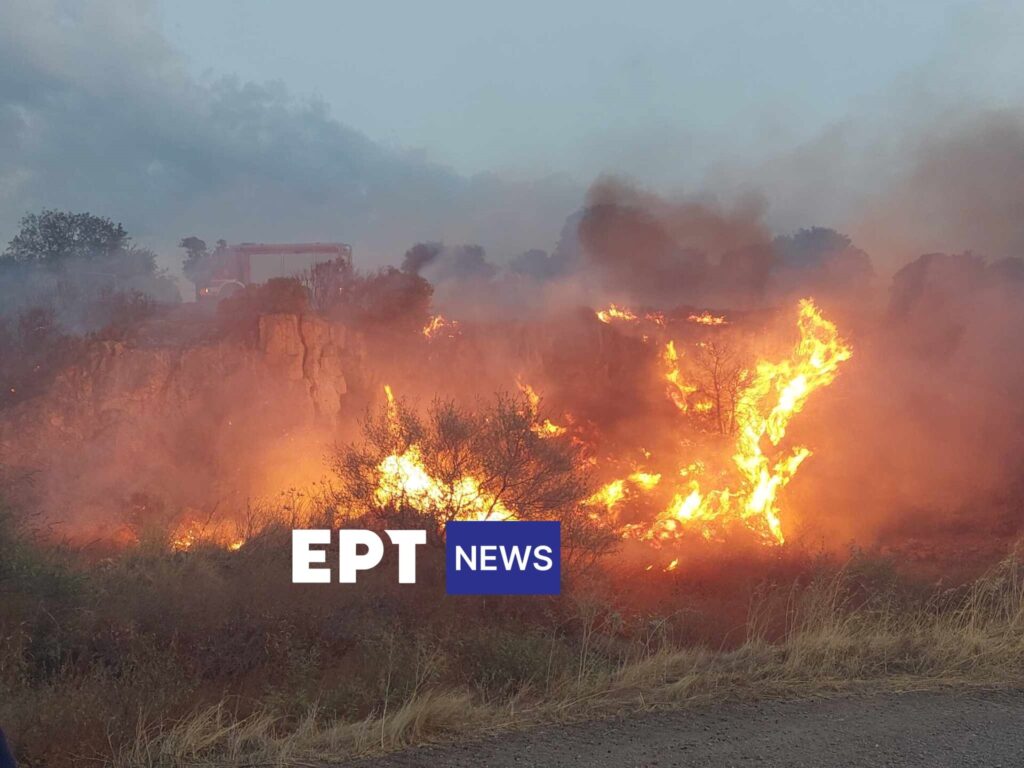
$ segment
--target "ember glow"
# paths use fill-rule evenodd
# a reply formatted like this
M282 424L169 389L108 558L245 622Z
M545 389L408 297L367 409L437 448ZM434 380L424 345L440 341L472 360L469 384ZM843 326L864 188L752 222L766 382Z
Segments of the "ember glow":
M232 551L239 551L245 544L245 539L239 536L228 521L221 520L204 522L193 519L182 521L171 533L169 545L171 550L177 552L186 552L201 544L216 546Z

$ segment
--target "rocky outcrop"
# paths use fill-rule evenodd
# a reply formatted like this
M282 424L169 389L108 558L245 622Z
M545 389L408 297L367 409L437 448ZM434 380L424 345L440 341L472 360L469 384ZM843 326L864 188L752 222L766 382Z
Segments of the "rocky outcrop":
M322 459L309 435L329 435L343 413L349 386L346 374L356 358L346 329L317 317L280 314L260 317L256 344L217 342L184 346L138 346L113 340L89 343L81 357L57 376L46 393L0 412L0 467L30 477L43 498L39 504L57 518L102 517L125 496L133 492L155 494L175 505L201 505L230 496L244 499L259 491L272 456L277 470L293 455L297 464L311 465Z
M313 315L263 315L259 320L259 345L269 367L285 376L290 381L305 382L313 405L319 415L332 416L340 411L342 398L348 390L342 363L347 337L345 328Z

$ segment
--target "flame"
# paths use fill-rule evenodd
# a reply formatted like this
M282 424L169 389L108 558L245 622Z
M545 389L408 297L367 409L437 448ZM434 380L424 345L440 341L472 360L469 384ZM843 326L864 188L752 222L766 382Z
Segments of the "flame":
M799 446L773 461L763 450L764 438L772 446L778 446L793 416L801 411L812 392L831 383L835 378L839 365L852 357L852 350L839 336L835 324L823 318L811 299L800 300L797 323L801 337L790 358L776 363L759 361L754 379L740 394L737 409L738 431L733 461L741 480L738 490L718 489L703 494L697 479L691 478L684 492L677 493L649 530L640 533L642 538L664 539L678 536L686 528L695 526L705 538L710 538L723 523L740 522L772 542L783 543L785 539L777 498L779 491L788 484L811 451ZM695 474L692 466L680 473L685 476ZM637 536L637 527L631 527L625 533Z
M515 514L497 498L485 492L476 477L462 476L450 482L442 482L431 475L424 462L420 446L413 442L402 452L386 456L377 466L378 478L373 500L380 506L407 505L420 512L441 512L456 519L487 520L514 520ZM400 424L399 410L391 386L383 385L387 400L386 417L389 430L397 437Z
M527 399L531 417L536 423L531 427L532 431L542 437L553 437L563 435L567 432L567 428L554 423L548 417L538 422L538 411L542 397L536 392L534 388L517 376L516 381L517 386Z
M589 498L587 502L589 504L603 507L610 512L621 500L625 498L625 479L616 479L606 484Z
M230 551L237 551L245 545L245 539L232 534L229 528L230 523L225 520L204 523L194 519L182 521L171 534L169 542L170 549L175 552L188 552L198 544L210 544L224 548Z
M717 326L729 324L725 317L721 316L712 315L709 311L705 310L699 314L690 314L687 319L690 322L710 326Z
M779 448L793 417L801 412L813 392L832 383L841 365L851 357L853 351L810 299L799 301L797 317L798 340L788 357L778 361L760 360L736 397L735 418L737 429L731 449L720 457L729 464L711 474L701 460L680 467L676 477L664 482L661 474L638 468L626 476L610 479L583 503L591 517L616 516L631 500L649 493L664 493L661 511L651 523L628 522L617 528L623 537L658 542L694 534L708 540L719 538L737 525L750 530L765 544L782 544L785 540L784 518L778 497L812 452L805 446ZM480 480L468 474L443 481L431 474L429 457L425 457L420 446L412 442L382 459L377 468L379 476L374 495L377 505L406 504L418 510L463 519L514 519L517 513L487 491ZM672 340L667 342L660 358L670 398L682 413L705 413L712 405L704 398L691 403L698 387L685 381L680 364L683 357ZM546 436L565 433L565 428L537 416L543 399L534 388L517 376L516 383L525 396L535 434ZM388 427L396 437L400 434L400 413L390 386L385 386ZM637 318L633 312L612 304L603 320ZM675 561L665 571L676 568Z
M679 410L683 413L687 413L689 409L688 397L698 389L695 385L685 383L679 365L680 357L675 347L674 341L669 340L662 355L662 364L665 371L664 377L669 384L668 395Z
M587 500L587 505L603 507L607 512L612 512L619 503L627 497L627 481L641 491L650 491L661 482L661 475L637 470L626 478L613 480L604 485Z
M607 309L595 311L597 316L603 323L610 324L614 320L631 321L635 321L639 318L633 311L626 307L624 307L611 303Z
M177 552L182 552L190 550L201 538L202 530L201 526L194 522L190 522L179 527L172 535L170 545L171 550Z
M638 322L641 318L637 313L628 307L612 303L605 309L594 312L600 321L610 325L613 321L634 322ZM660 326L666 326L666 319L664 313L656 311L652 311L644 314L643 319Z
M438 314L432 316L421 332L423 336L429 339L433 338L443 330L447 330L447 334L450 338L458 334L459 321L449 320L442 315Z
M661 475L654 473L648 473L640 471L636 471L629 476L629 480L644 490L650 490L656 486L661 480Z

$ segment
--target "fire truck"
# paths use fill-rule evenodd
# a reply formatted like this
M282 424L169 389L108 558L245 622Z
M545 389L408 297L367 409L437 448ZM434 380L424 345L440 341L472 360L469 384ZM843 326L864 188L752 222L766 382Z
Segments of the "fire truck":
M248 285L263 283L272 278L283 277L299 277L310 270L315 264L341 259L351 264L351 247L343 243L243 243L234 245L222 244L210 255L209 265L196 280L196 294L198 300L219 300L234 294Z

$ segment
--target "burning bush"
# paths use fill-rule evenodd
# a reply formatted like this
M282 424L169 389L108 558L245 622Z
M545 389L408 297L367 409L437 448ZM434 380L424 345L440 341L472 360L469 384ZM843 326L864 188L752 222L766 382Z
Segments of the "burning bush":
M363 441L340 450L333 465L342 482L338 500L341 508L363 516L387 519L410 512L427 516L435 525L435 541L446 522L458 519L556 519L562 521L563 543L567 558L604 552L614 540L610 531L582 513L582 502L589 494L589 480L579 448L566 439L539 431L528 401L501 395L490 406L469 409L457 406L453 401L435 401L422 416L395 399L388 388L386 406L363 422Z

